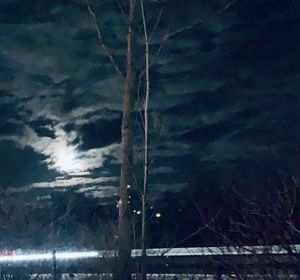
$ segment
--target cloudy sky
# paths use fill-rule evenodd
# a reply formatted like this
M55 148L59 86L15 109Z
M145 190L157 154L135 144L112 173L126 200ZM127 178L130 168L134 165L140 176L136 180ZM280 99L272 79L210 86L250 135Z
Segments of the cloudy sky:
M255 180L268 170L274 151L288 162L299 144L300 36L300 3L296 0L239 0L224 12L219 13L231 0L219 0L156 1L145 4L149 30L153 30L158 14L162 12L160 20L153 33L151 44L151 71L150 138L151 154L150 189L154 198L165 192L176 192L190 188L203 188L212 184L230 184L232 178L239 178L247 188L252 188L259 184ZM56 192L77 193L100 202L113 201L119 185L120 161L120 130L123 81L117 74L99 44L94 22L84 1L74 0L0 0L0 186L3 191L32 203L43 199L51 199L51 195ZM113 53L120 68L124 71L126 25L117 5L110 1L91 1L91 7L96 11L105 41ZM155 56L161 39L166 34L200 19L204 19L204 24L195 24L191 29L172 38L163 45L159 56ZM136 134L136 167L140 166L141 124L137 113L135 124ZM144 64L142 36L139 37L140 47L137 51L140 65ZM143 35L140 28L136 33Z

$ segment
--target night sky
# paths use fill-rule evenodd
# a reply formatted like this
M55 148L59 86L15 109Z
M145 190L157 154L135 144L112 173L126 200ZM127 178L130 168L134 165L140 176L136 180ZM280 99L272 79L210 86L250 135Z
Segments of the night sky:
M149 192L154 204L167 194L179 198L183 192L204 193L204 201L220 189L235 186L247 191L261 190L276 168L274 161L284 162L289 166L295 165L295 156L299 150L300 52L300 2L296 0L239 0L224 12L217 14L230 0L175 0L171 1L149 0L146 4L147 23L151 31L162 8L162 16L152 37L150 78L151 82L150 113L150 156L151 160ZM121 112L124 81L118 76L99 43L94 22L86 6L86 1L74 0L0 0L0 183L2 200L0 215L3 221L24 214L23 207L28 207L36 214L21 219L26 229L26 219L37 222L35 229L43 230L45 223L56 219L55 212L64 216L52 228L58 227L75 221L90 226L101 211L88 208L106 205L115 209L119 184L120 164L120 138ZM117 5L111 1L91 1L91 7L97 12L104 40L112 51L121 70L125 71L126 25ZM142 132L139 114L135 115L135 167L139 178L142 165ZM156 55L163 35L202 18L203 22L163 43L160 55ZM141 24L137 31L140 40L136 55L142 67L144 60ZM172 213L177 209L176 203L158 206L163 213L169 206ZM3 224L8 233L11 227Z

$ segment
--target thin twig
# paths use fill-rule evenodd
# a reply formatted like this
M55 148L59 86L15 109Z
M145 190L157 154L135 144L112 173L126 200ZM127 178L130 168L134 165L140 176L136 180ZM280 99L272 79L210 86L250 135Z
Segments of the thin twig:
M145 130L145 126L143 117L142 112L140 108L140 99L141 101L140 94L142 78L144 73L144 69L143 72L142 70L139 76L137 92L137 98L136 105L139 113L143 128L143 130Z
M165 254L173 248L174 248L179 245L186 241L195 236L205 229L209 227L217 218L220 215L222 208L221 206L219 210L213 218L208 221L205 225L198 227L198 229L190 234L184 238L175 243L164 252L163 255ZM196 207L197 211L200 215L199 209L197 204L193 201Z
M172 32L165 35L165 38L166 40L185 31L192 29L194 26L208 22L215 19L215 18L219 16L223 13L229 8L234 5L237 1L238 0L234 0L230 2L222 8L215 14L210 17L207 21L201 20L197 20L190 24L184 27L178 29Z
M125 10L120 1L118 0L117 0L117 4L120 11L124 20L128 27L130 25L128 17L125 12L124 10Z
M142 257L146 257L146 243L145 245L146 237L146 211L147 203L148 181L148 164L149 166L148 157L148 111L150 92L149 66L149 44L147 28L144 7L143 0L140 0L142 17L144 34L145 42L145 76L146 90L144 106L144 178L143 182L142 205L142 226L141 241ZM146 280L145 265L143 262L142 271L142 278Z
M124 76L122 72L116 62L111 52L108 48L104 42L102 35L101 30L97 17L96 13L93 11L89 3L89 1L87 1L87 6L88 10L92 17L94 21L97 33L97 36L100 44L102 48L112 64L116 71L120 77L124 78Z
M156 31L159 24L160 20L162 16L163 8L161 8L159 13L155 24L149 37L149 43L151 42L155 32Z
M162 39L161 43L157 51L157 55L159 55L161 51L163 46L166 42L167 41L173 37L179 34L189 30L198 25L207 23L213 20L222 14L231 7L237 2L237 0L233 0L219 10L216 14L213 15L206 20L196 20L190 24L180 28L176 30L165 34Z
M139 184L138 180L134 174L132 176L135 182L135 184L133 184L133 186L135 189L135 190L137 193L140 199L142 199L142 195L139 185L140 187L140 182Z

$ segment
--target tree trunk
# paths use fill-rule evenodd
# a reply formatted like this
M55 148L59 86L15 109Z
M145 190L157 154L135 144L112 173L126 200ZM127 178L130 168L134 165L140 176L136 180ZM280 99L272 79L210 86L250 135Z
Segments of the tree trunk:
M122 161L121 166L120 189L118 232L118 266L116 270L116 275L115 279L122 280L131 279L131 237L130 216L128 204L128 186L132 185L133 177L132 179L133 143L133 121L134 99L136 88L136 73L133 59L134 39L134 33L132 27L134 23L134 12L136 4L136 0L129 0L130 8L128 20L127 51L127 64L123 102L123 114L121 131L122 135Z

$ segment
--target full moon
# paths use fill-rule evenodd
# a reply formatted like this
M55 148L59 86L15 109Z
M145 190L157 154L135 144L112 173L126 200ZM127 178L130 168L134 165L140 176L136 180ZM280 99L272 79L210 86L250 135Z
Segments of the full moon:
M62 129L58 128L56 132L56 139L48 144L47 148L47 152L48 156L47 162L50 168L54 169L60 173L72 175L79 175L89 171L89 159L86 153L83 153L79 150L77 145L73 145L72 142L77 135L70 135L65 133Z
M56 158L56 165L60 171L67 173L70 173L78 171L81 171L77 169L80 169L79 163L74 154L66 151L60 151Z
M55 169L62 173L73 174L85 171L85 164L84 160L80 157L80 153L76 150L76 147L67 144L63 142L60 142L56 147L54 151L53 160L53 162Z

